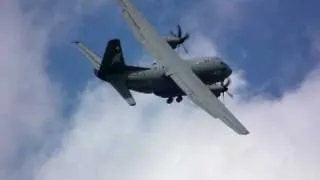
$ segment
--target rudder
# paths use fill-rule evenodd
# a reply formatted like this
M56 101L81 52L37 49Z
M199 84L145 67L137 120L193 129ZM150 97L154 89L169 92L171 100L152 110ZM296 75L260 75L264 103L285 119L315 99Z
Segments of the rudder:
M109 40L106 47L101 64L99 72L103 74L109 73L107 74L114 73L118 73L122 72L125 67L125 64L122 50L121 46L120 39L114 38L116 39Z

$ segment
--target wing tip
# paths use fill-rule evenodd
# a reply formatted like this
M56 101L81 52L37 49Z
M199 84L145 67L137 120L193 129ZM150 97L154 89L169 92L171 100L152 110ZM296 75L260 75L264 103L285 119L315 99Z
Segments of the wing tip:
M234 121L230 121L229 119L224 116L219 118L221 120L234 131L238 134L241 135L249 135L250 133L245 126L244 126L235 118L234 117Z
M233 128L235 132L236 130L236 134L237 133L240 135L248 135L251 133L244 127L240 127L242 128Z
M131 98L126 99L129 105L131 106L135 106L136 105L136 101L131 97Z
M245 130L238 132L240 135L249 135L251 133L247 130Z

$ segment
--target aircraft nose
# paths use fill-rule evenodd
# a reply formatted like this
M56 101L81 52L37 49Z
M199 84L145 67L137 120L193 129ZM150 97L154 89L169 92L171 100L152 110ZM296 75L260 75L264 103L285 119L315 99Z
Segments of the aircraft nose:
M232 69L227 65L226 64L223 68L223 72L222 70L223 74L223 75L225 78L230 76L232 73Z
M230 76L232 73L232 69L228 66L226 66L226 71L225 69L226 76Z

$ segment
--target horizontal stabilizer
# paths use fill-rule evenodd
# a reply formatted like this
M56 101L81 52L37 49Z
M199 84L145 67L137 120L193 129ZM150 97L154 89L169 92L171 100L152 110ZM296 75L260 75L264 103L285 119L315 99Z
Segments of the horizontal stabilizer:
M76 42L73 42L82 53L90 60L92 64L95 68L95 69L99 70L100 66L101 58L95 53L87 47L82 43L78 41L74 41Z
M132 95L130 91L127 86L126 87L125 81L124 81L119 78L113 78L109 80L109 82L126 101L130 106L135 106L136 104L135 100Z

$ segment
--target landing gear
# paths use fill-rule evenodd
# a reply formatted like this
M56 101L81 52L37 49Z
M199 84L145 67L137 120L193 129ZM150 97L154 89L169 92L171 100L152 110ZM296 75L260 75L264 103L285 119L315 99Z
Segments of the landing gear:
M169 97L166 102L168 103L166 104L171 104L173 102L174 98L175 97ZM177 96L176 98L176 102L179 103L183 100L182 96Z
M177 96L176 101L176 102L180 103L182 100L183 99L182 96Z
M169 97L166 102L168 103L166 104L171 104L173 101L173 97Z

